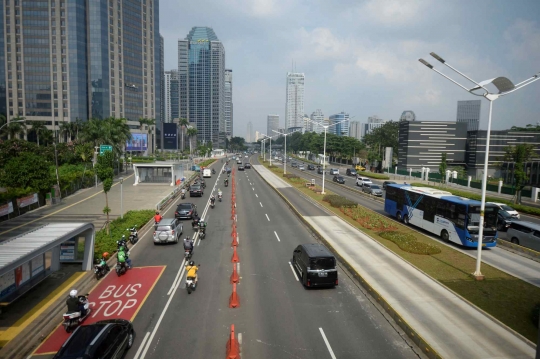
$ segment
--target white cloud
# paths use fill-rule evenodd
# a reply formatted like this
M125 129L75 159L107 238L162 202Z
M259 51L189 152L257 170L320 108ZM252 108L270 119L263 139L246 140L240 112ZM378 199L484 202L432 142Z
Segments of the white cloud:
M504 33L504 38L510 48L510 56L512 60L526 61L530 63L540 63L540 29L537 23L521 19L517 19Z
M429 5L430 1L426 0L414 0L410 1L398 0L369 0L361 5L358 9L358 13L373 21L389 26L396 25L405 25L413 23L419 19L422 11Z
M239 11L250 16L259 17L270 16L277 15L283 7L284 4L278 4L278 0L228 0L227 5L234 8Z

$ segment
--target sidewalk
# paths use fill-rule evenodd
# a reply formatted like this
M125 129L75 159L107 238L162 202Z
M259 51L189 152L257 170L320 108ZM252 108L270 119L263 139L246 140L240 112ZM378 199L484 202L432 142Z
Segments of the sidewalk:
M297 214L309 227L338 253L348 267L358 274L376 299L382 302L385 309L421 348L425 348L428 357L463 358L533 358L535 354L535 345L430 278L390 251L363 233L331 213L324 215L307 215L306 209L315 205L298 192L286 188L280 178L261 165L252 166L290 205Z

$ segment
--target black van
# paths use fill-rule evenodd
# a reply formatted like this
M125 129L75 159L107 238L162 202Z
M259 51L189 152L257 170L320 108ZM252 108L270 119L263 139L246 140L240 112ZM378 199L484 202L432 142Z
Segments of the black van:
M300 275L303 285L308 287L321 286L333 286L338 285L338 275L336 267L336 260L334 256L326 247L321 244L313 243L308 244L304 244L297 246L293 253L292 263Z

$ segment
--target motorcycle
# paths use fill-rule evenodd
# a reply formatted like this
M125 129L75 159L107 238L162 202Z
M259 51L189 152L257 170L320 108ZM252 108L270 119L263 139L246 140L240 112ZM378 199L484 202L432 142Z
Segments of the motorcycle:
M214 208L215 206L215 199L213 200L211 200L211 207Z
M200 219L195 219L195 217L192 221L192 229L194 230L198 228L199 220Z
M138 240L138 233L136 227L136 226L126 230L130 231L129 240L132 243L130 244L135 244Z
M212 168L212 174L216 174L216 172L214 168Z
M192 255L192 250L186 249L185 250L185 260L187 261L191 259Z
M123 263L117 262L116 267L116 272L118 277L126 273L128 268L126 263Z
M185 192L182 192L181 195L181 199L185 199L185 194L186 196Z
M190 293L195 290L196 287L195 278L191 277L187 277L186 280L186 287L188 294L192 294Z
M84 306L85 314L86 315L82 316L80 311L69 313L64 313L63 316L64 321L62 325L64 326L66 332L69 333L78 326L91 314L92 310L89 305L88 299L89 293L85 296L78 296L78 301L79 299L80 304Z
M96 279L98 280L106 275L110 270L109 266L105 263L107 262L98 259L97 261L98 263L94 265L94 271Z
M206 234L206 227L202 226L199 226L199 237L200 239L204 239Z
M222 202L222 195L220 194L218 194L218 198L219 202Z
M228 187L228 181L225 181L224 184L225 187Z

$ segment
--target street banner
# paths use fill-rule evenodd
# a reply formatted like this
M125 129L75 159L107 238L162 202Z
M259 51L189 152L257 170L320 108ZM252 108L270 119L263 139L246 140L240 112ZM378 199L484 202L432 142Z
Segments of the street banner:
M163 149L168 150L177 150L178 148L178 137L177 124L175 123L164 123L163 126L163 133L164 145Z
M13 205L11 201L10 202L1 206L0 207L0 217L3 216L7 215L14 212L13 207Z
M146 151L148 148L148 136L147 134L137 133L132 133L132 137L126 144L126 151Z
M17 204L19 208L25 207L38 202L38 197L37 193L34 193L34 194L24 197L17 199Z

